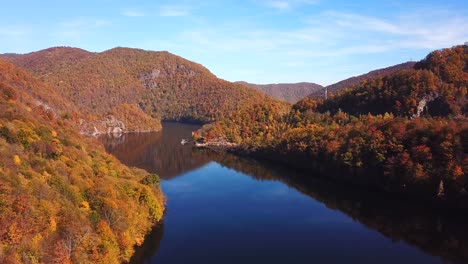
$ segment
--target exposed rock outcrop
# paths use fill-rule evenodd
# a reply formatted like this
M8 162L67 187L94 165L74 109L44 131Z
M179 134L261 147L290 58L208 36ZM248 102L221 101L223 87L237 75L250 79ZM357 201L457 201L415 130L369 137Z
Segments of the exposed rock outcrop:
M412 118L416 118L421 116L423 113L428 111L428 104L438 98L440 96L436 93L430 93L432 94L425 95L419 102L417 108L417 112L414 114L413 114Z
M106 133L111 134L120 134L124 132L125 130L125 125L122 121L117 119L115 116L111 115L109 115L106 120L102 121L102 122L106 129Z
M102 134L109 134L120 135L128 131L126 129L125 123L118 119L112 115L107 115L106 119L95 122L89 122L83 119L79 119L79 125L80 129L79 130L81 134L93 136L98 136Z

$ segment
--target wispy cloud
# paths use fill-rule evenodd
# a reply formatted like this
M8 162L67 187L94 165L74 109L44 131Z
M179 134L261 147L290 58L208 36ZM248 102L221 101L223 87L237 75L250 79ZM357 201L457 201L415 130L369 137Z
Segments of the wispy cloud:
M437 13L425 14L402 15L389 20L352 13L342 13L334 11L326 11L306 20L302 27L289 31L266 28L251 28L247 31L232 30L226 29L225 25L208 29L195 30L183 32L181 36L198 45L212 45L214 49L228 50L232 51L239 50L257 50L261 52L271 51L298 55L302 54L309 57L337 56L380 53L400 49L435 49L462 43L468 39L468 31L464 28L468 23L468 17L460 16L453 16L447 17Z
M285 10L290 8L290 2L286 1L269 1L268 3L267 1L267 5L274 8L281 10Z
M104 19L97 19L80 17L76 18L70 20L59 23L59 29L55 33L51 34L54 35L65 38L78 38L90 33L102 27L106 26L111 25L111 21Z
M465 28L468 23L468 17L460 14L429 13L401 13L385 17L369 16L356 12L323 11L313 16L303 19L300 26L288 29L252 25L247 27L234 22L207 26L194 27L179 34L177 44L183 45L192 52L217 57L226 54L241 58L247 54L252 54L251 66L260 69L267 63L275 64L277 68L294 68L301 72L311 71L312 67L323 72L323 68L330 67L330 75L322 74L313 78L320 83L331 83L341 78L351 76L349 67L344 69L349 64L355 65L361 61L357 58L367 57L382 58L380 66L389 66L388 57L402 57L393 61L401 62L412 57L404 57L403 53L424 54L432 50L464 43L468 38L468 32ZM244 67L239 66L239 69L230 69L230 73L234 73L253 78L261 78L262 73L255 74L248 74L238 71ZM352 69L357 73L368 71L377 65L366 64ZM282 76L286 79L296 77Z
M265 5L278 10L281 11L286 11L299 7L303 5L310 5L317 4L319 0L262 0L261 3L265 4Z
M326 41L337 41L343 49L347 49L351 52L356 51L382 52L392 49L408 48L419 49L433 49L455 44L461 43L468 38L468 31L464 29L468 21L468 17L462 16L445 16L445 14L434 12L425 14L417 13L406 15L402 15L395 17L391 20L351 13L344 13L329 11L309 20L309 29L319 28L333 34L322 35ZM343 45L347 43L361 48L348 49L350 45ZM376 46L371 49L370 46Z
M83 17L79 18L77 18L67 21L61 22L59 25L63 28L65 28L86 29L99 27L111 24L110 20L100 19L81 18Z
M160 9L159 15L165 17L180 17L189 15L190 8L186 6L170 5L165 5L167 6L162 6Z
M322 18L325 17L333 21L337 26L364 30L375 31L379 31L389 33L403 33L402 29L396 25L384 20L377 18L359 15L359 14L348 13L344 13L329 11L330 12L325 12Z
M122 15L129 17L144 17L148 15L144 12L137 9L131 8L127 8L129 9L123 9L122 11Z
M33 31L29 28L17 26L0 26L0 36L7 37L21 37L29 34Z

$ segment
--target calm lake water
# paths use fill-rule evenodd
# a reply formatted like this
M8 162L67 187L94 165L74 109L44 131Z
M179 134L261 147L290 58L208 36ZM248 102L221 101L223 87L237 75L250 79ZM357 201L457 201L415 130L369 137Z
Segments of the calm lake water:
M138 248L132 260L133 263L338 263L468 263L468 219L458 216L441 214L420 205L391 199L363 191L317 179L313 172L302 174L269 164L222 153L193 149L190 145L181 146L181 138L191 138L191 132L199 126L171 123L166 123L162 132L123 135L119 138L103 138L106 149L127 165L139 167L159 174L162 180L162 188L167 197L167 209L164 219L146 239L142 247Z

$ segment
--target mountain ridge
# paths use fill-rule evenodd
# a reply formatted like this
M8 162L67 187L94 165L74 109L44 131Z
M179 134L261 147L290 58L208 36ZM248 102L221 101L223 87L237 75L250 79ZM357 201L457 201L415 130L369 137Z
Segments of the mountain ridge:
M260 84L256 84L250 83L243 81L239 81L235 83L237 83L245 85L255 89L264 93L276 99L284 101L291 103L295 103L304 97L310 94L319 89L324 87L320 85L315 83L306 82L290 83Z
M80 119L80 131L89 134L95 133L160 130L160 120L184 121L209 123L240 110L243 106L273 100L268 96L239 84L232 83L218 78L202 65L165 51L159 52L119 47L97 53L87 52L81 49L65 47L57 47L21 55L0 55L20 67L25 68L40 77L48 86L52 87L65 98L74 103L80 111L88 111L87 115Z
M374 70L367 73L355 76L345 79L333 84L326 86L322 89L320 89L308 95L310 97L321 98L325 98L325 88L328 94L332 93L336 93L342 91L347 88L351 88L359 84L363 81L377 77L386 75L402 70L408 69L412 69L416 64L415 60L406 62L387 67Z
M342 91L347 88L351 88L357 86L363 81L377 77L387 75L402 70L414 68L417 62L413 61L406 62L383 68L370 71L364 74L350 77L333 84L327 86L323 86L319 84L308 82L286 83L256 84L243 81L237 81L236 83L248 86L273 97L273 98L291 103L296 103L305 97L325 98L325 90L329 94L333 94Z

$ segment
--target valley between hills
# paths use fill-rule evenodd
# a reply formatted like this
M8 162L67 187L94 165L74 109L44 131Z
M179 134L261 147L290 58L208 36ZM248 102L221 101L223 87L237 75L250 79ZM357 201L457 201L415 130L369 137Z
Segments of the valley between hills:
M419 62L409 62L357 76L327 87L314 84L255 85L243 82L232 83L218 78L203 66L167 52L158 52L126 48L117 48L97 53L69 47L57 47L26 54L1 54L0 60L0 263L115 263L128 262L134 253L134 246L142 244L145 236L164 215L165 201L158 175L124 165L112 155L106 153L102 145L90 136L111 133L159 131L163 120L203 124L202 129L193 132L193 140L206 147L280 163L288 168L306 171L316 169L329 171L330 180L368 189L394 197L406 197L445 210L465 212L468 208L468 46L460 45L432 52ZM325 88L328 92L327 98L322 97Z

